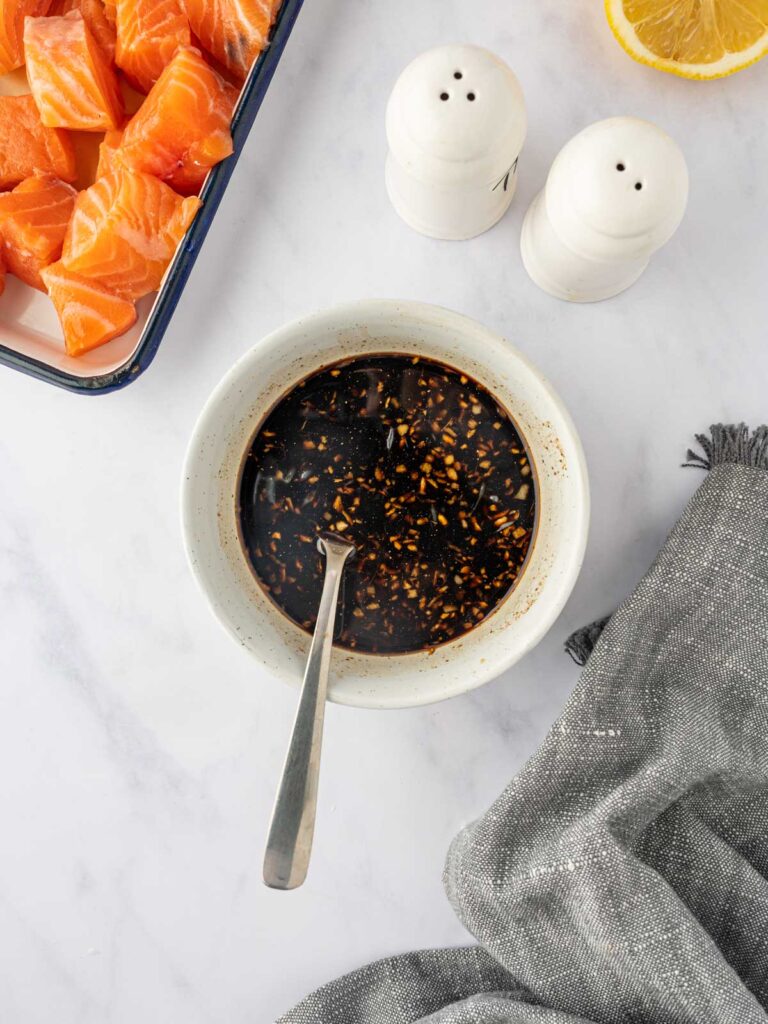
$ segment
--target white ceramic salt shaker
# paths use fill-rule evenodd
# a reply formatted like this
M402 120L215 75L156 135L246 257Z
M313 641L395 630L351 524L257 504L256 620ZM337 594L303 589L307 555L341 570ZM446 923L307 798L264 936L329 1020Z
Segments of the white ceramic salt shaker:
M612 297L632 285L644 271L652 254L669 240L683 218L688 198L688 172L683 154L673 139L652 123L631 117L616 117L594 123L573 137L558 154L551 168L544 190L533 200L524 220L521 242L522 259L530 276L543 290L558 298L575 302L593 302Z
M450 45L433 48L419 56L403 71L393 90L387 107L386 124L389 151L386 167L387 191L397 212L411 228L434 238L460 240L471 238L489 229L503 216L512 201L517 181L517 162L525 138L527 125L523 92L515 75L501 59L483 48L466 45Z

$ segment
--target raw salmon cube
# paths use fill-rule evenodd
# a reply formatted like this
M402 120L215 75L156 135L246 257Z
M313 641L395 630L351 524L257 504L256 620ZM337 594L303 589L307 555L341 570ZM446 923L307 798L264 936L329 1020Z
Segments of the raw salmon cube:
M88 131L105 131L120 128L124 117L123 104L115 72L106 55L92 34L79 9L60 17L30 18L26 20L24 36L28 79L43 124L48 127Z
M0 0L0 74L4 74L24 65L23 43L24 19L28 16L36 17L46 15L51 5L51 0Z
M106 133L99 147L97 168L95 177L100 178L118 169L120 165L120 161L118 155L123 136L123 131L111 131Z
M96 281L108 290L126 299L136 299L158 288L177 247L201 204L194 196L184 199L157 178L127 169L118 169L95 182L78 196L65 240L62 261L67 269Z
M69 355L77 357L113 339L128 330L136 321L136 311L133 303L113 294L96 282L67 270L60 261L42 270L43 280L56 309L63 331L66 350Z
M279 9L281 0L181 0L192 30L204 47L241 80L246 77L255 59L267 44L270 30Z
M114 156L128 166L166 180L176 191L186 194L198 192L209 169L233 152L230 124L238 93L209 66L196 48L185 48L179 50L153 87L144 103L125 129L121 144ZM105 140L104 158L106 167L108 145Z
M0 96L0 189L6 189L36 174L49 174L68 182L74 181L76 174L75 157L71 141L65 130L44 127L34 100L31 95L18 96Z
M116 5L117 30L116 63L125 73L132 85L147 94L178 47L191 45L189 22L181 7L180 0L117 0Z
M92 34L106 55L110 63L114 63L116 40L116 32L114 18L111 20L104 3L100 0L55 0L50 10L50 15L63 15L75 10L79 10Z
M22 182L11 192L0 194L0 237L2 241L4 260L9 271L33 287L45 290L40 271L60 257L68 224L74 208L76 192L71 186L55 178L33 177Z

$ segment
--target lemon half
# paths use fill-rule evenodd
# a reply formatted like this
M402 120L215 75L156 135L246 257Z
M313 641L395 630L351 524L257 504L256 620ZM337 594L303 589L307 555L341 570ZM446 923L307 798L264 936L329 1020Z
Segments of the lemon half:
M758 61L768 52L768 0L605 0L606 12L612 31L625 50L637 61L667 72L694 79L711 79L729 75Z

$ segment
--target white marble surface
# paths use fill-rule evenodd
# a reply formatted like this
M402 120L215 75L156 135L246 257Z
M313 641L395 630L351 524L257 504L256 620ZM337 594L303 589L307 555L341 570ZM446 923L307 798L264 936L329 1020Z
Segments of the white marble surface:
M0 371L0 632L0 822L0 1019L11 1024L258 1024L269 1022L311 988L370 959L410 948L467 941L441 892L441 865L451 835L484 808L537 745L577 679L560 646L570 628L613 607L645 569L699 478L677 467L693 432L720 418L758 422L767 418L768 137L765 118L768 63L720 83L696 85L633 64L609 35L600 3L376 0L309 0L168 335L150 372L124 392L98 399L75 398L7 370ZM261 675L212 619L186 568L178 522L178 482L186 440L207 393L239 354L283 321L332 302L373 295L417 298L457 308L504 332L547 372L570 407L584 440L593 483L593 528L583 575L562 618L536 652L499 680L469 697L424 710L385 714L330 708L315 860L307 886L291 895L267 891L259 879L269 809L294 707L294 694ZM405 62L431 44L462 39L492 47L513 65L526 91L531 121L517 198L507 218L487 236L463 244L431 242L411 234L389 210L383 187L383 111L389 87ZM521 218L562 141L592 120L620 112L654 118L682 143L692 171L691 201L684 226L637 286L616 300L594 307L567 307L539 292L524 275L517 248Z

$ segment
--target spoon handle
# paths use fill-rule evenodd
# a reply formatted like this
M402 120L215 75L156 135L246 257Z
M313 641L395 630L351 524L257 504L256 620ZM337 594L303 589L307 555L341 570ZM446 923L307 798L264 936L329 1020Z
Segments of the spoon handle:
M291 739L276 800L268 837L263 870L264 883L271 888L286 890L300 886L306 878L313 840L326 694L338 596L345 562L355 547L345 542L320 538L317 545L326 557L324 584Z

